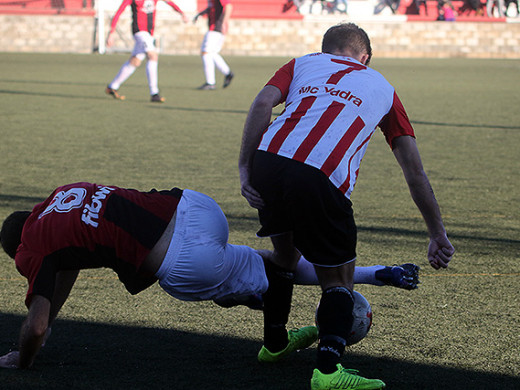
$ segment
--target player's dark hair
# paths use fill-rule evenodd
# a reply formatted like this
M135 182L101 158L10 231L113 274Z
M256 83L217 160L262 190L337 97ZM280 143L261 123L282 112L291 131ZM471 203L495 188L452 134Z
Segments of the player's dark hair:
M366 32L355 24L353 23L341 23L329 28L325 34L322 41L322 52L331 54L335 52L347 49L355 55L364 54L368 54L368 59L365 65L368 65L372 56L372 50L370 40Z
M31 213L28 211L16 211L7 217L4 221L2 227L0 231L0 242L4 250L10 257L14 259L16 254L16 251L21 242L21 238L23 227L27 219Z

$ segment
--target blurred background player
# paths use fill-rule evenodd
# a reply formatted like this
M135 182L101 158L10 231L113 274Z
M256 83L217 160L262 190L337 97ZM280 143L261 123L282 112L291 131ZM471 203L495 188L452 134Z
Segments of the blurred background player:
M151 102L163 103L165 99L159 95L158 80L158 60L159 54L155 44L154 33L156 13L158 0L123 0L123 1L113 17L109 34L107 38L107 47L111 47L114 42L114 34L118 20L123 11L127 6L131 6L132 16L132 31L135 42L130 59L124 63L115 77L108 85L105 92L117 99L123 100L126 98L119 94L118 90L123 83L130 77L141 64L144 59L147 58L146 71L151 98ZM163 0L177 12L181 15L184 23L188 23L188 18L176 4L169 0Z
M199 13L193 18L194 24L200 16L207 14L209 31L205 34L201 47L201 55L204 74L206 82L197 89L204 90L214 90L216 82L215 77L215 67L225 76L223 84L223 88L228 87L234 76L229 66L220 54L220 52L223 46L228 29L229 21L233 7L229 0L208 0L208 7Z
M6 253L13 259L19 272L28 279L28 289L25 302L29 312L20 332L19 351L14 351L0 357L0 368L26 368L31 366L42 344L50 333L50 327L68 296L81 269L106 267L113 269L130 293L137 294L158 281L167 294L182 300L193 301L213 299L220 306L229 307L241 304L254 309L262 309L262 300L256 297L268 288L263 259L271 255L270 251L256 251L249 247L228 244L228 224L222 211L213 199L195 191L177 189L145 192L82 182L59 187L44 201L34 207L32 211L16 211L6 218L0 232L0 242ZM379 285L391 285L409 290L418 287L418 268L411 263L398 267L373 266L364 268L356 275L358 282ZM302 258L301 281L304 285L317 282L313 267Z
M322 291L316 318L320 330L316 364L311 381L312 390L336 389L363 390L383 389L386 385L381 380L364 378L351 370L344 369L340 363L353 320L353 278L356 260L357 231L350 196L356 182L361 161L376 127L380 127L402 170L411 194L425 221L430 236L427 257L433 269L446 268L455 250L447 237L437 202L423 167L415 141L414 132L404 108L394 89L382 75L368 67L372 54L370 40L366 32L354 24L346 23L331 27L323 36L322 51L293 59L281 67L258 94L252 104L245 123L239 160L241 192L251 206L257 209L261 228L257 236L270 237L275 251L265 266L269 287L263 296L264 308L264 344L257 355L260 362L276 362L294 351L307 347L315 341L316 335L307 327L295 331L286 329L291 306L294 276L301 253L314 266ZM285 102L283 113L271 121L273 107Z

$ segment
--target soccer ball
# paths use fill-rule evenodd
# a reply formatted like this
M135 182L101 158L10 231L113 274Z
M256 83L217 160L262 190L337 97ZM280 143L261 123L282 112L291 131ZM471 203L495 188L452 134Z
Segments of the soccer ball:
M366 298L360 293L356 291L353 291L354 302L353 315L353 322L352 327L346 341L346 345L350 346L357 343L367 336L372 324L372 312L370 304ZM319 328L317 320L317 307L316 312L316 326Z
M354 319L350 334L347 339L347 345L352 345L357 343L362 340L366 336L370 329L372 324L372 313L371 306L367 299L360 293L356 291L353 291L354 301L353 315Z

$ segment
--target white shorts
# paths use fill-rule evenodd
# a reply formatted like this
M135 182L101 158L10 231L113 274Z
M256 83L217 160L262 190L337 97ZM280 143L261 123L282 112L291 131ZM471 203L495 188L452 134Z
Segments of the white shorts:
M178 206L174 233L164 260L156 275L159 279L159 284L167 293L176 298L187 301L211 300L234 296L247 295L266 292L268 285L262 257L250 247L227 244L229 232L228 223L222 211L216 202L208 196L191 190L184 190Z
M147 53L151 51L156 52L158 51L155 45L155 40L149 32L145 31L138 31L134 36L135 44L131 55L139 58L140 56L142 61L144 59Z
M201 48L201 52L212 53L219 53L223 46L225 39L225 35L219 32L215 31L208 31L205 35L202 44Z

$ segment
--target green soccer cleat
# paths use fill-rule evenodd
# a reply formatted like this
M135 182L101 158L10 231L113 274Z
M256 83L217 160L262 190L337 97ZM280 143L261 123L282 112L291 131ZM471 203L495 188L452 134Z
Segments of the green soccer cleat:
M372 390L385 389L385 383L377 379L367 379L359 376L357 370L347 369L343 368L341 364L337 364L338 370L331 374L322 374L318 369L314 369L313 375L311 381L311 390Z
M318 329L314 326L307 326L299 329L289 330L288 333L288 345L281 351L274 353L270 352L264 345L258 353L258 361L262 363L272 363L276 362L295 351L307 348L317 340L318 336Z

